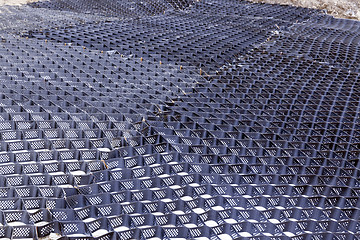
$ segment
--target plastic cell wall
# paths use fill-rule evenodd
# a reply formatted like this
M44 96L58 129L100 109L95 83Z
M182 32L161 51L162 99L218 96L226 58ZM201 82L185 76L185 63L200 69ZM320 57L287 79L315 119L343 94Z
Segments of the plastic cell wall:
M97 239L101 240L130 239L280 239L337 239L360 239L360 187L359 180L360 136L359 21L332 18L317 10L230 0L172 1L48 0L21 6L0 6L0 239Z

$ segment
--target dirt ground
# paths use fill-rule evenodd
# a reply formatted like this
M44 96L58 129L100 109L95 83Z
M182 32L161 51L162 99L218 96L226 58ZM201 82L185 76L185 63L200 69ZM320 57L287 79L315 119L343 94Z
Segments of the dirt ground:
M271 3L278 4L291 5L311 8L322 9L326 10L328 14L332 15L339 18L346 18L360 20L360 0L248 0L252 2L263 3ZM0 5L19 5L31 2L37 1L39 0L0 0Z
M360 20L360 0L248 0L252 2L263 3L270 3L297 6L311 8L322 9L326 10L326 13L338 18L346 18Z
M0 0L0 6L3 5L19 5L28 3L38 1L36 0Z

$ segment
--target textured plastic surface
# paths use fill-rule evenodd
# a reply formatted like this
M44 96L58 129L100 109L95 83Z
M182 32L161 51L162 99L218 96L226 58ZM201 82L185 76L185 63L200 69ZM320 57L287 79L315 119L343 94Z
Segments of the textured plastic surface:
M132 17L130 18L145 16L149 16L158 14L166 11L173 10L182 10L195 3L193 0L160 0L156 1L148 0L143 1L135 0L124 0L106 1L86 0L68 1L58 0L52 0L48 1L34 2L29 4L29 5L36 8L46 8L56 10L77 12L78 13L93 14L106 16L121 17Z
M20 7L0 7L0 86L0 238L25 239L53 238L74 239L284 239L360 239L359 173L360 141L360 98L358 56L360 22L336 19L314 10L227 0L208 0L197 2L175 1L85 1L53 0ZM152 11L144 11L144 5L155 7ZM55 21L46 21L46 16Z

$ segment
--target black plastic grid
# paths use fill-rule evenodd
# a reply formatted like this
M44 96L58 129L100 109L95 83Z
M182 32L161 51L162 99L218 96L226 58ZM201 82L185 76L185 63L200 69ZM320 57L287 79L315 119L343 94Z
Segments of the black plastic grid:
M357 31L360 25L357 21L333 19L314 10L227 0L202 1L189 5L179 2L168 2L173 9L160 15L126 20L105 18L96 24L93 19L107 13L106 9L119 2L102 1L102 9L80 5L75 1L53 1L36 3L37 8L30 11L28 6L5 9L20 12L23 7L28 18L33 20L43 7L54 9L68 5L67 10L85 13L82 25L76 18L69 18L59 30L50 23L42 23L44 30L21 23L16 28L20 35L11 35L14 29L2 28L0 47L0 149L0 238L20 238L37 239L43 237L73 239L197 239L360 239L359 202L360 111L359 76L356 63L357 52L343 49L356 49L358 44ZM319 43L324 50L336 43L339 50L336 58L325 52L315 52ZM163 29L162 39L154 37ZM0 10L0 19L4 19L5 13ZM302 44L302 51L295 48L298 44ZM155 5L163 2L150 2Z
M326 17L318 21L314 19L314 23L295 23L290 29L283 32L278 36L274 36L271 40L272 44L268 44L266 47L266 51L273 52L285 52L288 54L307 58L317 62L330 64L340 68L350 70L357 73L360 71L358 54L360 38L359 31L359 25L357 21L342 19L336 19L336 21L330 17Z
M129 17L134 18L144 16L149 16L163 13L166 11L177 10L181 10L185 9L194 4L195 1L191 0L163 0L155 1L147 0L143 1L135 0L117 0L113 1L109 0L98 1L94 0L69 0L65 1L61 0L52 0L48 1L43 1L30 3L29 5L35 8L45 8L54 10L69 11L80 13L93 14L114 17Z
M99 15L91 14L86 14L80 13L74 14L74 12L68 11L62 11L50 9L42 8L33 8L27 5L21 6L14 6L3 5L1 8L2 12L0 15L0 32L5 33L11 33L16 35L23 34L34 31L42 31L43 29L54 28L66 27L71 28L71 26L79 25L84 24L91 22L111 21L120 19L117 17L108 17Z
M239 54L245 53L258 44L265 42L274 31L291 26L294 19L299 22L305 21L318 12L309 9L289 8L267 5L258 5L254 8L245 1L208 1L204 2L198 2L190 7L185 11L171 11L166 14L146 18L96 23L68 27L44 29L40 31L34 31L24 36L84 46L102 51L116 51L124 55L132 55L136 57L166 63L174 63L182 66L186 65L195 66L207 73L214 73L216 69L231 61Z

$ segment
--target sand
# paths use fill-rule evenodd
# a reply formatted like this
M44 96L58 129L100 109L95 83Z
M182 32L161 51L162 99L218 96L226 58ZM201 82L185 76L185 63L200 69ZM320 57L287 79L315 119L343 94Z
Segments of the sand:
M310 8L321 9L326 11L326 13L331 15L337 18L346 18L351 19L360 20L360 1L356 0L248 0L252 2L263 3L267 3L287 5L297 6Z
M39 1L37 0L0 0L0 6L3 5L19 5L29 3Z

